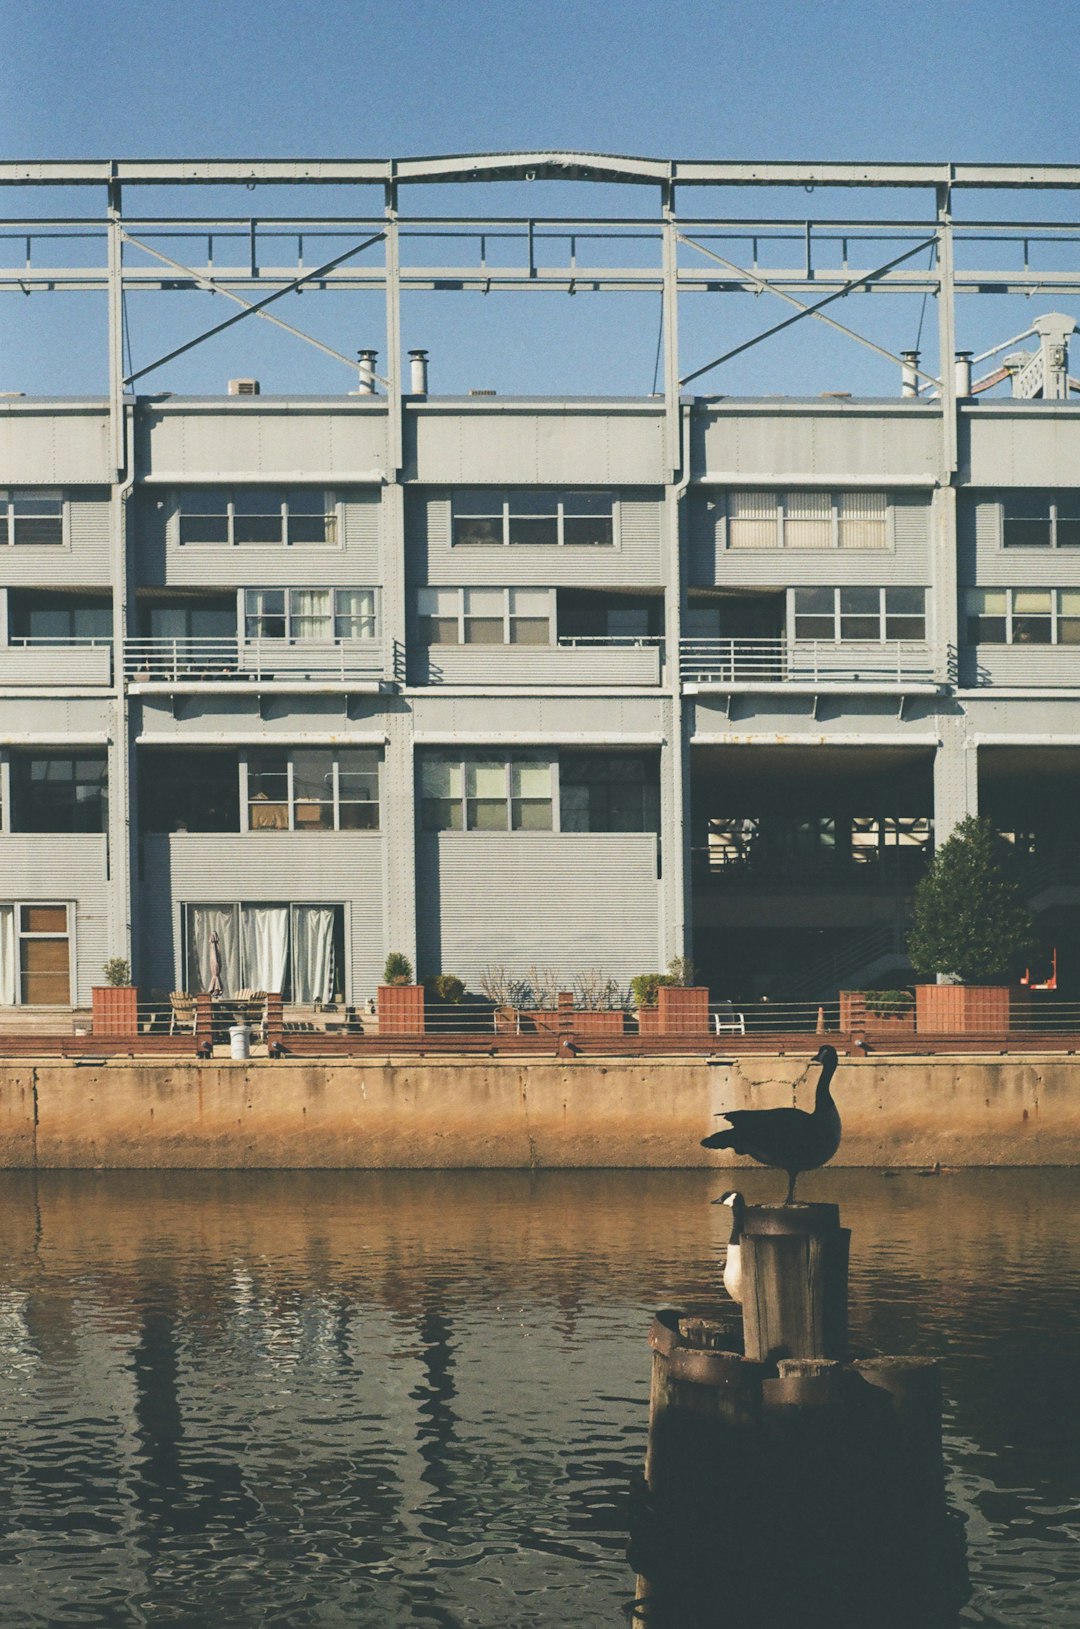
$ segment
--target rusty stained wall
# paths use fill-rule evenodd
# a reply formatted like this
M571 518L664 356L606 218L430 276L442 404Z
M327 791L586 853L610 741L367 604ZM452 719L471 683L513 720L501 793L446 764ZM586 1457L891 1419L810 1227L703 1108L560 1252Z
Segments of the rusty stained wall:
M502 1060L270 1061L119 1061L90 1065L53 1060L7 1062L0 1069L0 1166L11 1168L353 1168L657 1168L747 1166L750 1162L701 1150L698 1141L718 1125L712 1116L722 1108L809 1106L816 1070L797 1059L756 1055L716 1066L697 1059L548 1062ZM846 1126L836 1165L879 1167L1065 1165L1080 1164L1080 1064L1060 1056L842 1059L834 1090Z

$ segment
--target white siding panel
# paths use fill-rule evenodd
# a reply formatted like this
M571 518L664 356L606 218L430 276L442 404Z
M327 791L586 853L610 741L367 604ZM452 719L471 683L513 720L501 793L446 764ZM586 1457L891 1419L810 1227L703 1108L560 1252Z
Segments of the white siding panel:
M1076 487L1080 468L1080 415L1072 403L1029 403L1012 403L1004 413L986 403L964 415L970 453L965 478L971 486Z
M662 587L666 576L663 530L664 505L660 495L628 494L618 499L618 542L616 547L493 546L451 546L451 495L446 491L429 494L410 494L407 523L410 580L413 584L486 586L490 585Z
M413 660L416 684L562 685L580 688L617 685L658 685L660 672L659 648L655 646L632 647L438 646L428 650L418 649Z
M726 492L722 489L691 491L689 515L690 583L695 586L721 586L778 589L788 586L811 586L825 582L836 585L929 584L931 494L889 493L888 535L892 546L885 550L764 548L759 550L726 548Z
M772 411L741 402L725 409L696 408L693 416L694 478L775 484L777 479L840 484L846 479L863 484L936 480L941 467L939 414L920 405L911 410L898 403L872 410L803 405Z
M53 402L32 404L0 403L0 485L38 485L51 486L108 484L113 477L109 459L109 416L103 408L83 404L77 407Z
M271 399L234 398L215 403L191 401L147 409L140 415L136 458L141 477L150 480L224 481L239 480L316 480L338 476L342 481L381 477L386 469L385 403L375 407L332 402L293 405Z
M411 446L407 459L407 478L429 484L503 484L660 485L667 479L664 410L649 405L626 411L578 403L548 410L506 405L490 410L457 403L452 411L421 407L412 408L408 428Z
M180 969L176 932L179 904L221 901L343 903L347 906L347 933L351 924L352 985L348 999L362 1000L375 991L385 959L383 898L384 840L379 833L347 833L203 834L186 833L143 838L142 912L143 934L140 979L160 989L173 989Z
M564 987L572 988L575 976L593 969L628 986L630 978L661 963L656 838L646 834L427 834L418 840L418 960L421 973L454 972L476 990L485 967L501 965L520 977L532 966L554 969Z
M75 969L75 1005L90 1006L92 985L101 983L103 964L113 952L109 942L108 917L108 885L106 873L106 838L102 835L72 834L13 834L0 837L0 900L20 899L25 901L74 902L77 965Z
M11 546L0 549L0 582L11 585L57 588L106 586L110 580L110 502L106 496L83 500L77 496L68 499L65 546Z

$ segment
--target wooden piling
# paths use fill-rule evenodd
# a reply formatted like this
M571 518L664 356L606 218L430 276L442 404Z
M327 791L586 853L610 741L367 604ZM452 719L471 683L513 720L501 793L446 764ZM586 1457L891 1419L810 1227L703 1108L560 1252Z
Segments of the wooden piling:
M781 1358L809 1358L843 1360L847 1355L847 1286L850 1231L841 1227L838 1207L829 1203L746 1207L742 1251L744 1349L747 1358L773 1369Z

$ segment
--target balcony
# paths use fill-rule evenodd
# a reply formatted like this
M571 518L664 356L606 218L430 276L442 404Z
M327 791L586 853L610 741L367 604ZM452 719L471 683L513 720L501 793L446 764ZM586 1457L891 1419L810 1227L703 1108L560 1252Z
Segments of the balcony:
M941 688L934 678L929 648L924 641L837 642L833 641L735 638L684 639L680 645L680 674L684 688L691 693L713 691L740 693L776 690L809 694L871 690L906 694L935 694Z
M607 637L574 637L560 637L556 645L435 645L418 650L409 660L415 670L417 683L434 685L549 686L583 689L619 686L655 687L660 683L663 639L645 636Z
M0 685L52 688L73 688L107 686L112 682L112 640L107 637L12 637L8 645L0 648Z
M248 690L252 685L289 690L299 686L352 691L380 691L388 677L382 645L374 640L301 641L232 638L160 637L131 639L124 642L123 669L125 682L131 691L169 690L235 692Z

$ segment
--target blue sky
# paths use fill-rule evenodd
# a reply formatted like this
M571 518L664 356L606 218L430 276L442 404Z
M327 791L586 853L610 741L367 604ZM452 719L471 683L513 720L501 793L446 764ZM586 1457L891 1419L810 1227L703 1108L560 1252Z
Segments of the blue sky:
M376 156L546 148L686 157L1047 161L1075 159L1076 9L1062 0L910 0L905 4L690 3L686 0L500 0L496 3L237 0L56 0L40 5L0 0L5 45L0 152L6 158L128 156ZM415 296L406 312L404 342L432 348L433 388L649 390L660 312L647 295L565 300L479 297ZM77 392L100 388L102 311L90 297L8 297L0 311L0 388ZM765 345L698 388L731 390L894 389L889 367L815 325L801 324L789 338ZM230 373L259 371L265 388L340 389L343 370L254 320L139 388L209 389ZM784 314L779 302L700 298L683 319L683 371ZM133 356L144 362L221 316L220 299L179 296L128 301ZM287 316L345 352L379 340L379 301L290 297ZM890 347L913 343L919 325L933 344L933 319L915 299L845 302L842 317ZM488 188L471 190L473 210L579 212L629 206L588 186L556 201L547 189ZM992 313L965 313L966 337L977 348L1022 329L1035 312L1021 301L982 302ZM183 208L250 211L266 198L186 196ZM34 213L74 203L37 194L6 205ZM814 197L815 212L840 214L854 199ZM1046 211L1069 218L1070 203L1047 199Z

